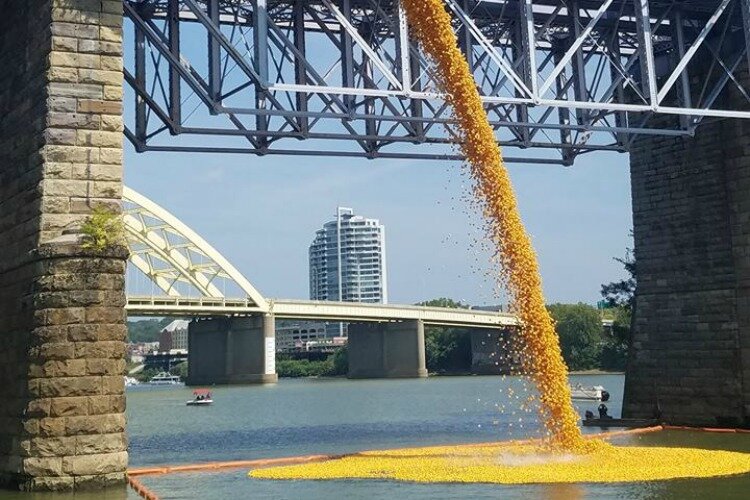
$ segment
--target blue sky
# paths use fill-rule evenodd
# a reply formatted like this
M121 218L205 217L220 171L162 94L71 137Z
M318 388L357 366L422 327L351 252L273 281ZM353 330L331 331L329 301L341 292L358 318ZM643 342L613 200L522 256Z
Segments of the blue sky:
M308 298L307 249L316 229L333 216L336 205L352 206L358 214L380 219L386 226L390 300L394 303L410 303L443 295L474 304L498 303L488 252L482 248L483 234L478 228L479 220L467 201L468 184L463 167L457 162L371 160L163 153L138 154L126 143L125 176L128 185L165 207L216 247L267 297ZM614 256L621 256L630 244L628 233L632 225L627 155L600 153L582 156L573 167L513 164L510 168L524 222L533 239L539 258L548 301L593 302L599 299L599 285L624 275Z
M154 153L137 154L126 141L125 176L127 184L172 212L226 256L266 297L308 298L307 250L316 229L333 216L337 205L350 206L360 215L379 219L386 225L389 297L393 303L409 303L444 296L479 305L503 301L497 296L488 251L482 248L483 234L478 228L479 218L467 201L468 186L462 165L457 162L374 160L336 158ZM614 261L631 243L628 236L632 223L627 155L612 153L583 154L572 167L513 164L510 168L523 218L535 244L549 302L597 302L601 283L623 276L621 265ZM205 69L205 36L196 25L183 25L182 54L194 68ZM132 66L133 43L131 26L126 22L126 66ZM125 120L132 124L132 91L126 87ZM315 63L326 67L324 46L314 45ZM213 118L188 115L192 125L208 126ZM191 110L197 101L183 84L183 95ZM176 140L184 144L197 140L187 135ZM224 139L211 137L211 145L221 145ZM519 150L508 150L507 155L519 156ZM207 138L196 139L205 146ZM313 37L310 43L323 43Z

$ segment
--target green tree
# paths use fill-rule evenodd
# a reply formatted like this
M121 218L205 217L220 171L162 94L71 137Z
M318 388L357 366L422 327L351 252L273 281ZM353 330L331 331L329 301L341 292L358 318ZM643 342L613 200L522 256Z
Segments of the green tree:
M124 243L124 225L122 215L117 211L100 204L94 208L91 214L84 222L81 227L81 231L83 235L83 241L82 246L100 252L112 246Z
M472 357L471 340L468 330L459 328L429 327L425 329L425 352L427 369L431 372L465 372L470 370ZM460 308L467 308L466 305L452 299L443 297L419 303L417 305L429 307Z
M154 368L148 368L150 369L145 369L135 374L135 378L141 382L147 382L156 375L162 371L158 369Z
M174 365L172 368L171 373L180 377L183 381L187 380L188 374L188 362L187 361Z
M159 332L176 318L162 318L160 319L149 319L134 321L128 321L127 325L129 342L135 343L146 342L154 342L159 340Z
M348 373L348 350L345 346L338 349L329 359L331 359L331 372L328 374L334 376L347 375Z
M623 265L628 277L624 279L602 285L601 293L608 306L614 309L612 332L612 337L608 339L602 350L601 367L607 369L622 370L626 367L628 348L630 341L633 314L636 306L635 295L637 284L637 272L635 256L632 249L627 248L625 258L614 258Z
M625 258L620 258L616 257L613 259L622 264L628 275L626 278L601 285L601 294L608 306L615 308L626 308L632 310L635 302L635 292L637 284L636 273L636 263L634 253L632 249L626 248Z
M461 308L465 309L469 307L459 301L448 298L443 297L417 303L416 305L420 306L431 307L456 308Z
M287 377L291 378L323 376L328 375L332 370L333 364L330 356L328 359L321 361L311 361L307 359L280 359L277 363L276 368L279 377Z
M570 370L585 370L599 367L600 356L603 344L601 319L598 311L595 307L581 303L576 304L553 304L547 307L555 321L563 356Z

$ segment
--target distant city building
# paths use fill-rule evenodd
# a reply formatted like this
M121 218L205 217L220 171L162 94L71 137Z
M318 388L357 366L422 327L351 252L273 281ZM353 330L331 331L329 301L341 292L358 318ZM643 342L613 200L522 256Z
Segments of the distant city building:
M154 370L171 372L175 366L185 362L188 360L188 354L185 350L173 350L163 352L153 352L145 355L143 360L144 366L144 370Z
M328 335L328 325L323 322L285 322L281 321L277 323L276 332L276 347L278 352L298 352L321 351L332 351L346 343L346 338Z
M159 340L159 351L164 352L168 352L173 350L186 351L188 350L188 329L189 321L185 320L175 320L161 330Z
M378 303L387 303L387 284L385 234L385 227L376 219L370 219L356 215L351 208L338 207L335 219L324 224L322 229L318 230L312 243L309 248L309 277L310 299L315 300ZM343 325L331 322L326 329L329 336L346 336L346 330Z
M323 300L380 303L387 303L387 284L385 238L385 227L376 219L368 219L354 214L352 209L339 207L335 219L324 224L323 228L317 231L309 250L309 264L310 296L311 300Z
M130 361L134 363L138 363L143 362L145 355L151 352L158 350L159 346L159 342L141 342L139 343L128 343L127 348L127 355Z

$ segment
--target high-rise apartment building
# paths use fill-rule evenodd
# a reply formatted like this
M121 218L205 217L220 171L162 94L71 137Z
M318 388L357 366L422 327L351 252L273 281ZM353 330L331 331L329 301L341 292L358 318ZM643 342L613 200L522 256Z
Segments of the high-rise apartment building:
M385 238L385 227L376 219L368 219L354 214L352 208L338 207L336 214L336 219L325 223L322 229L318 230L309 249L309 264L310 296L311 300L323 300L380 303L387 303L387 284Z

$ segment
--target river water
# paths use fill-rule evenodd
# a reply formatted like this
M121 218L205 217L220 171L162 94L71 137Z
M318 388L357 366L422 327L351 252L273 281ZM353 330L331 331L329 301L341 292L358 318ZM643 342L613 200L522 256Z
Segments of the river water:
M533 435L537 430L532 416L519 411L516 395L524 394L524 385L518 378L482 377L435 377L427 379L387 380L308 379L282 380L276 385L213 388L215 404L209 407L185 407L192 391L184 387L131 387L127 393L131 467L328 453L436 444L494 441ZM702 480L689 480L621 485L554 485L550 486L446 485L409 484L384 481L269 481L248 478L245 470L216 473L177 474L142 478L142 482L166 499L202 498L207 499L243 498L264 499L344 499L391 498L400 500L469 498L476 499L535 498L748 498L750 476ZM645 444L733 449L750 452L750 435L711 434L675 431L626 438ZM623 382L622 375L571 376L572 384L603 385L611 394L610 415L620 416ZM579 409L596 411L596 403L583 403ZM106 496L123 499L126 494L113 491ZM31 498L0 493L0 498ZM74 498L103 498L101 494Z

